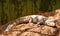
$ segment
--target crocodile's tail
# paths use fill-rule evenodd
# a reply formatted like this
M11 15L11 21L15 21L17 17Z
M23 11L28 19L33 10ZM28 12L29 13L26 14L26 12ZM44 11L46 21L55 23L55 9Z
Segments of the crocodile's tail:
M24 20L27 18L23 17L21 17L17 19L6 24L8 24L8 25L4 31L4 32L8 31L15 25L24 23L28 23L30 21L28 20Z

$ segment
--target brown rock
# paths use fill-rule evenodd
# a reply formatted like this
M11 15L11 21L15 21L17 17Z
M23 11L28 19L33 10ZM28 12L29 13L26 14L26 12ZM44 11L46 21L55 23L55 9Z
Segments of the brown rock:
M60 21L59 19L56 23L57 28L60 30Z
M0 33L0 36L54 36L57 30L56 28L51 27L44 25L39 26L39 25L34 24L31 26L28 24L21 24L17 25L13 26L13 27L10 31L2 33L1 35Z
M55 34L57 30L56 28L51 27L47 26L43 26L41 29L41 33L44 34L51 35L55 35Z

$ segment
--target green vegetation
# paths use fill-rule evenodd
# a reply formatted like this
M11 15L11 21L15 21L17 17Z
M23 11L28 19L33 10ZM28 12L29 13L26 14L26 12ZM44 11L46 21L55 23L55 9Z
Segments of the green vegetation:
M51 11L55 9L60 8L60 0L0 0L0 25L3 24L4 24L11 20L22 16L34 14L38 14L38 12L43 11Z

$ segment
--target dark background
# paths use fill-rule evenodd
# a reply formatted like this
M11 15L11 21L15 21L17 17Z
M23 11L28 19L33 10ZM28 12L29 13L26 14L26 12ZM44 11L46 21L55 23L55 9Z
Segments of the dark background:
M27 15L36 14L37 14L41 11L43 11L43 13L47 11L51 11L55 9L60 8L60 0L0 0L0 25L2 25L6 23L7 23L7 22L19 17Z

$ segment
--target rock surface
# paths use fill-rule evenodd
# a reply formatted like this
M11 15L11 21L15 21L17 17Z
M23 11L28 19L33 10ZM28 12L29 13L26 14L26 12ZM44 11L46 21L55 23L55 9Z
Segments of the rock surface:
M60 36L60 32L57 32L58 30L59 29L55 28L45 25L38 25L34 24L31 26L28 24L20 24L13 26L10 31L1 33L0 36L55 36L55 35ZM56 34L58 33L58 35Z

